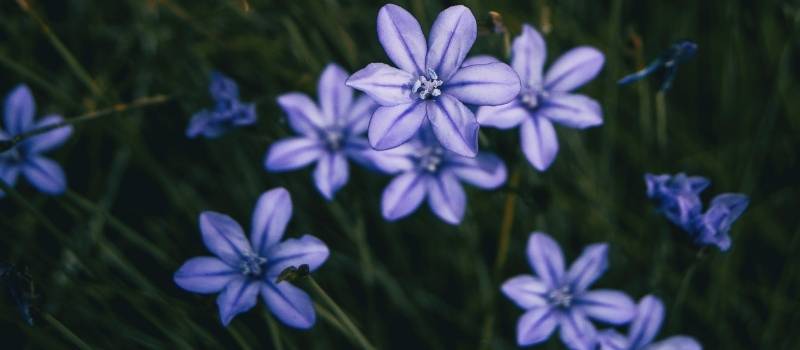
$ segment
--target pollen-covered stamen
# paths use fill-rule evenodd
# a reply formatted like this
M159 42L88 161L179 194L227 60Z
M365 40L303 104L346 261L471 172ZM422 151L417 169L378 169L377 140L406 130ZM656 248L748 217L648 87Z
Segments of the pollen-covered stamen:
M436 72L429 68L427 71L427 76L420 76L414 84L412 88L412 92L419 95L420 99L426 99L432 97L437 97L441 95L441 91L439 88L443 85L443 81L438 79Z
M267 259L259 256L254 255L252 256L246 256L243 260L241 266L241 270L244 275L256 277L260 277L263 272L263 268L267 261Z
M548 303L553 306L566 308L570 307L572 303L573 297L572 293L569 287L560 287L562 288L552 290L547 294Z
M418 166L423 170L431 173L436 172L443 161L444 151L441 147L435 146L437 147L427 147L422 149L417 155L418 159Z

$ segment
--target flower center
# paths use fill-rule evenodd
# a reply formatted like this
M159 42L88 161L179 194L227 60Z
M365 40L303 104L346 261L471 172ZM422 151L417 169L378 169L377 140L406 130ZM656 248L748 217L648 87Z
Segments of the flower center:
M417 155L418 159L417 163L420 168L428 172L432 173L436 172L443 161L444 151L441 147L435 146L433 147L426 147L421 150Z
M253 255L245 257L241 265L241 270L244 275L255 277L260 277L263 272L263 268L267 261L267 259L262 257Z
M342 131L334 129L326 129L321 132L321 137L328 149L333 151L337 150L341 148L344 137Z
M418 94L421 99L427 99L433 97L437 97L441 95L441 91L439 88L443 85L443 81L438 79L438 75L436 73L433 69L428 68L427 72L427 76L420 76L414 84L412 88L412 93Z
M533 109L539 106L540 102L548 97L549 94L543 90L541 86L535 87L525 87L520 93L520 99L523 104L529 108Z
M547 296L549 304L553 306L565 308L570 308L573 298L570 288L565 286L558 289L553 290L549 292Z

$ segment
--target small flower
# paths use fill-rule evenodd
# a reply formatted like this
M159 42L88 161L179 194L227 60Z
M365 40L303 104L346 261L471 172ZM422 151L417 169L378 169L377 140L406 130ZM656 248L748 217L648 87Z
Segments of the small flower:
M702 205L699 194L710 185L710 181L704 177L694 176L687 176L683 172L673 176L665 174L659 175L645 174L645 180L647 188L647 194L648 198L655 200L658 204L659 209L670 222L687 231L691 230L692 226L696 218L702 211Z
M426 119L431 124L436 137L444 148L464 156L474 157L477 153L478 124L475 115L463 104L480 105L497 105L507 103L517 96L520 88L519 77L508 65L497 61L466 64L465 59L477 36L477 26L475 18L468 8L460 5L450 7L441 12L432 26L427 43L419 23L409 12L394 4L389 4L382 7L378 13L377 26L379 41L397 68L381 63L373 63L352 75L347 81L347 85L366 93L382 106L373 113L369 126L368 137L371 145L378 150L385 150L399 146L413 137Z
M709 208L704 214L696 219L694 228L698 243L706 245L715 245L722 251L727 251L731 245L731 240L729 233L732 224L745 210L749 203L748 197L742 194L732 193L725 193L717 196L713 199Z
M285 112L290 125L299 136L278 141L271 146L265 158L265 166L268 171L285 171L297 169L313 162L317 163L313 176L317 188L326 199L330 200L338 190L347 183L349 175L347 159L349 158L369 167L375 155L363 135L367 128L370 116L377 106L373 100L366 95L353 99L353 90L344 84L349 74L336 64L329 64L322 73L318 85L319 108L306 94L294 92L278 96L278 103Z
M544 233L535 232L530 235L527 247L527 253L530 264L537 276L520 275L507 280L502 286L503 293L516 304L526 311L517 323L517 342L521 347L540 343L549 338L556 328L560 326L560 335L563 342L571 349L594 349L596 330L589 318L616 325L625 324L633 318L635 313L635 304L626 294L613 290L588 290L589 286L604 273L608 265L607 258L608 245L604 243L589 245L569 269L565 271L564 260L561 249L551 237Z
M497 188L505 182L507 174L505 165L501 159L492 154L483 152L472 158L463 156L445 149L437 142L430 127L425 125L416 139L389 151L377 152L382 154L382 161L375 162L376 166L389 173L399 173L384 190L382 197L382 215L388 220L396 220L404 217L415 211L426 197L433 212L443 220L451 224L460 224L464 214L466 205L466 195L460 182L463 181L478 187L486 189Z
M662 91L666 91L670 89L677 73L677 69L680 64L684 63L695 56L698 47L696 43L684 40L674 44L646 67L641 70L626 76L618 81L618 85L626 85L644 78L658 71L663 71L663 78L662 83L659 89Z
M654 343L652 342L660 328L664 317L664 308L662 302L656 297L649 295L641 299L637 307L636 315L629 328L629 333L627 337L620 334L613 330L608 330L601 332L598 336L598 340L601 350L702 350L702 346L693 338L685 336L674 336L662 341Z
M547 72L543 74L543 69L546 58L546 44L540 34L532 26L524 25L522 34L514 40L512 48L512 66L522 81L522 89L517 99L509 103L498 106L478 108L477 118L480 125L504 129L508 129L521 125L521 143L522 149L528 160L535 168L541 171L547 170L554 160L559 148L553 122L572 128L583 129L603 124L601 106L594 100L584 95L571 93L575 89L592 80L604 66L604 55L595 48L585 46L577 47L564 54L553 63Z
M0 154L0 179L10 186L14 186L20 173L24 175L31 184L43 193L51 195L62 194L66 189L66 180L65 175L60 165L54 161L44 157L42 153L58 148L68 139L72 132L72 126L65 126L45 133L30 137L21 142L14 147ZM35 103L28 85L20 84L5 99L3 127L0 131L0 140L9 140L28 131L63 122L63 118L58 115L47 115L38 121L34 121L35 111ZM0 199L4 196L4 192L0 190Z
M194 138L201 136L208 138L215 138L220 136L229 130L235 127L250 125L255 124L257 116L254 103L242 103L239 99L239 93L237 85L233 80L221 73L216 71L211 73L211 80L209 86L209 92L214 102L214 108L210 110L206 109L197 112L192 118L186 131L187 137Z
M330 254L327 246L314 236L305 235L297 239L288 239L281 242L285 228L292 214L292 203L289 193L282 187L265 192L259 199L253 214L250 241L245 237L241 226L229 216L211 211L203 212L198 219L204 244L216 257L205 256L192 258L182 265L174 275L175 284L186 290L203 294L220 293L217 300L222 323L227 326L235 316L254 307L259 293L272 313L285 324L293 328L308 329L314 325L316 318L312 302L308 294L286 281L277 282L278 277L287 267L307 265L312 272L322 265Z

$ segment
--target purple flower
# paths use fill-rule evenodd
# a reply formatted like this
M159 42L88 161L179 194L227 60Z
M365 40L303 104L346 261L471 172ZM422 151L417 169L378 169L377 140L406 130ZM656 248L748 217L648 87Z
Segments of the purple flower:
M299 136L281 140L273 144L266 155L265 166L268 171L286 171L301 168L315 161L314 180L317 188L327 200L332 199L335 193L347 183L349 175L348 157L370 167L370 161L376 156L362 134L367 130L370 115L377 106L372 99L365 95L354 99L353 90L344 84L349 74L336 64L329 64L322 73L318 85L319 108L306 94L294 92L278 96L278 103L287 115L289 125Z
M377 20L379 41L397 68L381 63L373 63L352 75L347 81L347 85L366 93L381 105L373 114L370 122L368 135L370 143L376 150L386 150L403 144L415 135L425 120L429 121L437 138L444 148L461 155L473 157L477 154L478 123L474 113L463 104L479 105L500 105L508 102L518 95L520 88L519 77L508 65L495 61L466 64L465 59L477 36L476 20L469 9L463 6L452 6L441 12L432 26L427 43L419 23L409 12L396 5L388 4L380 9Z
M390 173L399 173L384 190L382 197L382 215L388 220L396 220L404 217L415 211L426 197L433 212L443 220L451 224L460 224L464 214L466 205L466 195L460 181L485 189L497 188L505 182L507 174L505 165L501 159L492 154L481 152L475 157L465 157L445 149L437 142L430 127L425 125L417 137L404 145L382 152L382 160L374 162L378 168Z
M289 193L283 187L264 192L259 199L253 214L250 241L246 238L240 225L227 215L209 211L203 212L198 219L204 244L216 257L206 256L193 258L184 263L174 275L175 284L186 290L201 294L220 293L217 300L222 323L227 326L235 316L252 308L260 294L272 313L285 325L306 330L314 325L316 317L312 302L308 294L286 281L276 282L278 275L288 267L306 264L312 272L323 264L329 255L328 247L314 236L305 235L297 239L288 239L281 242L285 228L292 214L292 204Z
M687 176L683 172L673 176L665 174L659 175L645 174L645 180L647 188L647 196L657 202L659 210L671 222L677 226L687 231L690 231L695 220L700 214L702 210L702 205L699 194L710 185L710 181L704 177L696 176Z
M635 304L626 294L613 290L588 290L589 286L603 274L607 267L607 244L601 243L588 246L568 270L565 270L564 261L561 249L551 237L544 233L535 232L530 235L527 247L527 253L530 264L536 275L520 275L507 280L502 287L503 293L516 304L526 311L517 323L517 341L520 346L526 346L544 342L559 327L562 341L571 349L594 349L596 330L589 318L617 325L624 324L630 321L635 313Z
M244 103L239 100L239 92L236 83L228 77L221 73L214 71L211 75L211 80L209 86L209 92L214 102L214 108L210 110L206 109L200 111L193 115L186 131L187 137L194 138L201 136L208 138L215 138L220 136L229 130L235 127L250 125L255 124L257 116L254 103Z
M66 180L65 175L60 165L54 161L44 157L42 153L52 150L60 146L68 139L72 132L72 126L65 126L45 133L30 137L21 142L14 147L0 154L0 179L10 186L14 186L20 173L24 175L31 184L43 193L53 195L62 194L66 189ZM14 89L6 98L4 108L3 129L0 129L0 140L9 140L28 131L63 122L63 118L58 115L48 115L37 121L34 120L36 106L31 92L27 85L21 84ZM0 190L0 199L4 196L4 192Z
M694 227L697 243L705 245L715 245L722 251L727 251L731 245L731 239L729 235L730 228L732 224L745 210L749 203L748 197L742 194L734 193L725 193L717 196L713 199L709 208L702 216L698 216L694 223Z
M559 148L553 122L572 128L582 129L603 124L601 107L595 100L583 95L570 92L593 79L600 71L604 63L604 55L595 48L583 46L572 49L555 61L547 72L543 74L543 68L546 57L546 45L540 34L531 26L523 24L523 33L514 40L512 50L512 66L519 75L522 82L522 91L517 99L504 105L489 107L481 107L477 112L478 122L483 126L507 129L521 125L521 143L522 149L528 160L537 170L544 171L552 164Z
M662 302L656 297L649 295L642 298L637 308L636 316L631 323L628 336L626 337L613 330L607 330L600 333L598 339L601 350L702 350L702 346L693 338L685 336L674 336L662 341L654 343L652 342L660 328L664 317L664 308Z

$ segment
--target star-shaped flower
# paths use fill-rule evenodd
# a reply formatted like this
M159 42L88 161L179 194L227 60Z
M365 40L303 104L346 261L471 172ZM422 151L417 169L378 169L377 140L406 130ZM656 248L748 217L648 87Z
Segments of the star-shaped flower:
M272 313L287 326L304 329L311 328L316 320L313 304L308 294L286 281L277 282L278 275L290 266L308 265L310 271L314 271L325 262L329 255L328 247L314 236L305 235L297 239L281 240L286 226L292 214L292 203L288 192L281 187L264 193L259 199L253 214L250 241L245 237L241 226L227 215L208 211L200 214L199 223L205 246L216 256L195 257L184 263L174 275L175 284L186 290L202 294L220 293L217 300L222 323L227 326L235 316L254 307L259 293Z
M664 308L662 302L656 297L649 295L641 299L637 307L636 315L631 323L627 337L620 334L613 330L607 330L599 334L598 339L601 350L702 350L702 346L693 338L685 336L674 336L659 342L652 342L661 327L664 316Z
M186 132L187 137L192 138L200 136L207 138L215 138L220 136L229 130L235 127L245 126L255 124L257 117L254 103L244 103L239 100L239 92L238 87L234 81L222 73L215 71L211 75L211 80L209 86L209 92L214 102L214 106L211 110L205 109L197 112L191 119Z
M477 36L477 23L471 11L465 6L453 6L442 11L434 22L427 41L417 20L407 11L397 5L387 4L380 9L377 20L378 39L389 57L397 68L381 63L373 63L352 75L347 81L347 85L366 93L382 106L375 111L370 121L368 135L370 143L375 149L384 150L399 146L413 137L427 119L442 147L461 155L473 157L478 153L477 139L479 126L473 113L465 104L480 106L485 105L500 105L508 102L518 95L520 88L519 76L507 65L500 62L489 62L465 64L465 59Z
M543 69L546 58L546 45L540 34L532 26L524 25L522 34L514 40L512 48L512 66L519 75L522 82L522 89L518 98L511 102L500 106L482 107L476 112L479 125L505 129L521 126L521 143L522 149L528 160L537 170L544 171L553 163L559 149L559 145L553 122L572 128L582 129L603 124L601 106L594 100L584 95L572 93L572 91L593 79L603 67L604 55L595 48L583 46L572 49L557 59L544 74Z

